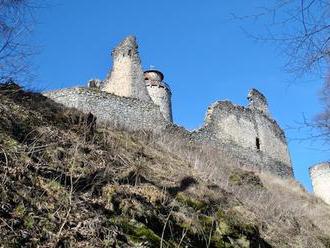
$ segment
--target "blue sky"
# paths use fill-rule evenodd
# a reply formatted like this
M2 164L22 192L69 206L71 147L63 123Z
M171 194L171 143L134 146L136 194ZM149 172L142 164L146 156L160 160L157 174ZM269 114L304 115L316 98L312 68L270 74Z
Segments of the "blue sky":
M33 35L33 42L39 47L40 52L33 60L37 77L30 86L39 90L48 90L87 84L90 78L104 78L111 66L111 49L126 36L132 34L137 36L143 66L147 69L153 65L164 73L166 82L172 87L174 120L178 124L194 130L202 125L207 107L216 100L228 99L238 104L245 105L249 88L256 88L263 92L268 99L272 115L286 131L296 178L311 191L308 168L312 164L329 159L322 142L301 141L295 140L309 135L305 129L298 130L292 127L303 121L303 115L310 119L322 109L317 96L323 81L317 77L297 80L282 69L286 59L274 44L257 42L248 37L243 29L256 34L263 32L264 28L263 24L232 19L231 14L243 15L255 13L257 7L265 5L268 1L254 0L249 1L237 0L228 1L210 0L206 1L190 0L169 0L165 1L145 0L96 0L53 0L49 6L37 10L36 18L37 22Z

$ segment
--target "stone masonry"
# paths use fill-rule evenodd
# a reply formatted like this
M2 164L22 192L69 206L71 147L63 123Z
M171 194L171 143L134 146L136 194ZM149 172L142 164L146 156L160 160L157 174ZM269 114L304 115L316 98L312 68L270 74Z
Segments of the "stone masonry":
M211 146L237 161L241 164L262 170L266 170L283 177L293 176L292 168L285 135L283 131L274 120L270 117L267 100L258 90L252 89L248 96L249 103L247 107L239 106L227 101L219 101L211 105L208 109L204 124L200 129L190 132L172 123L171 92L167 84L163 82L164 75L158 70L148 70L143 74L135 37L129 36L120 43L118 47L113 50L113 68L105 80L90 80L88 89L81 87L48 92L45 95L58 102L70 107L74 107L87 113L91 112L96 115L99 122L107 122L113 125L130 130L146 130L154 132L171 134L175 138L180 138L187 142L193 142L197 144ZM205 170L203 167L198 169Z
M310 175L312 182L313 188L315 195L319 197L325 201L326 203L330 204L330 162L323 162L325 163L320 163L315 165L310 168Z
M282 130L275 121L270 118L265 112L255 108L247 107L236 105L228 101L218 101L209 107L207 113L203 127L197 130L192 133L193 138L205 144L211 144L214 146L225 146L230 153L237 154L247 163L253 161L255 165L261 164L264 168L268 167L267 170L275 172L279 175L293 175L290 157L284 132Z
M165 127L168 123L164 118L158 107L154 104L152 102L142 101L138 99L126 97L122 97L109 93L82 87L65 89L44 93L44 95L68 107L76 108L86 113L90 112L96 116L99 122L108 122L113 126L135 131L139 130L154 131L165 129Z
M266 115L269 115L268 106L268 104L266 98L262 93L255 89L251 89L249 92L248 97L249 103L248 107L251 109L260 111Z
M148 101L152 101L147 91L140 59L138 52L138 46L136 42L136 38L132 36L128 36L114 49L112 53L113 59L113 67L110 73L104 82L104 86L102 90L120 96L136 98L141 100Z
M172 122L172 117L171 96L171 91L168 85L164 82L163 83L164 76L160 71L156 70L149 70L144 72L144 76L148 92L152 100L155 104L159 106L160 110L163 114L165 119L171 122Z

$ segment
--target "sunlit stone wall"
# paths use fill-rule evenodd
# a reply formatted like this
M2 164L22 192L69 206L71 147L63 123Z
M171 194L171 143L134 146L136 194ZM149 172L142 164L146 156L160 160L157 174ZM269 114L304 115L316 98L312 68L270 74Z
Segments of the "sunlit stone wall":
M315 195L319 197L325 201L326 203L330 204L330 162L325 162L312 166L310 169L310 174Z

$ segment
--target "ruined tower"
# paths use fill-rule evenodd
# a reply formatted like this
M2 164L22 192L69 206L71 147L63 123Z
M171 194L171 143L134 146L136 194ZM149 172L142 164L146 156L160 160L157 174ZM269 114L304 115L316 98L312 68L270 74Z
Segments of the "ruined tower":
M171 91L168 85L164 82L163 83L164 76L160 71L156 70L148 70L144 72L144 77L146 84L148 92L153 102L160 107L160 110L166 120L172 122L172 118L171 97Z
M323 162L325 163L320 163L313 166L309 169L311 179L313 187L313 190L316 196L320 197L322 199L327 203L330 204L330 162Z
M104 86L102 90L120 96L130 97L135 98L146 101L152 101L148 93L144 79L143 72L141 65L141 61L138 52L138 46L136 42L136 38L133 36L127 36L112 52L113 62L113 66L111 71L107 77Z
M260 111L261 112L268 116L269 116L269 113L267 100L265 96L259 91L255 89L251 89L248 94L248 97L247 97L249 101L248 108Z

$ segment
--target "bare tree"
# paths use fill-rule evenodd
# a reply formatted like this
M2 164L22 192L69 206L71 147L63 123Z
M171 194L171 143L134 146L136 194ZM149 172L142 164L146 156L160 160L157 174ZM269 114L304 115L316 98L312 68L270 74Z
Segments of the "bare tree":
M327 66L329 56L330 28L330 1L326 0L295 0L293 1L288 1L287 5L291 4L293 6L285 13L290 13L285 21L293 23L293 28L287 30L291 33L286 34L286 38L285 42L287 46L288 56L289 60L288 61L287 68L293 72L302 74L304 73L313 71L313 69L319 69L322 74Z
M330 77L328 77L324 85L323 89L321 93L321 101L323 105L324 109L324 111L316 116L313 123L315 127L317 127L320 131L320 132L319 136L323 138L326 142L330 143Z
M317 71L323 73L326 68L330 54L329 46L330 38L330 0L275 0L267 6L259 7L256 14L246 16L234 17L241 19L253 19L263 24L265 28L264 33L252 34L249 31L248 34L256 40L276 42L283 50L287 58L286 70L297 75L301 75Z
M268 41L277 43L283 52L287 59L285 66L286 70L291 73L296 77L304 76L314 74L320 75L324 78L329 72L330 44L330 0L274 0L267 6L260 7L256 14L242 17L235 16L235 18L253 20L265 27L264 33L252 34L248 32L250 36L259 41ZM313 121L304 122L307 126L313 129L317 128L321 133L312 136L330 142L330 76L325 81L321 96L321 100L324 107L324 111L315 117Z
M28 68L29 68L28 58L33 54L31 46L28 45L28 40L33 20L31 12L34 7L29 0L0 0L0 82L6 81L10 78L21 79L29 72Z

